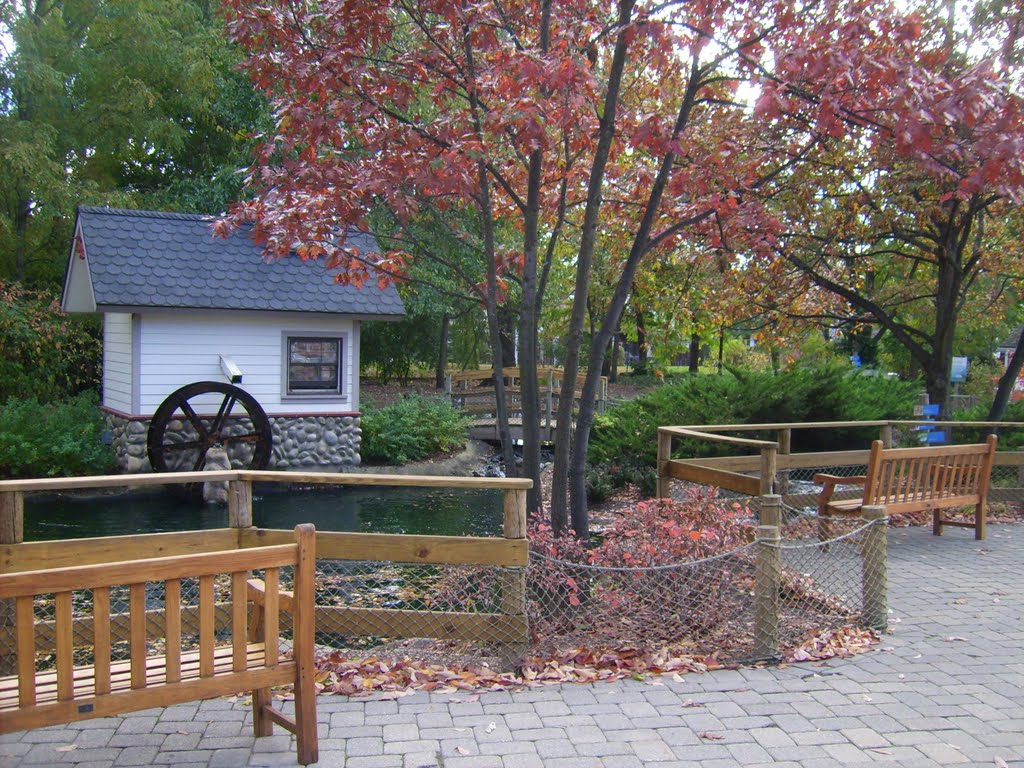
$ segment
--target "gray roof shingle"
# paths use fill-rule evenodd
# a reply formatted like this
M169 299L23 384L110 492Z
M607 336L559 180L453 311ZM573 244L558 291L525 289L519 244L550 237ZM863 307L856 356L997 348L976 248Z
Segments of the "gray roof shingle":
M321 263L310 263L293 256L267 263L244 227L225 239L214 236L211 228L214 216L80 206L77 214L87 255L97 309L114 306L131 307L261 310L348 314L372 317L404 316L402 300L393 284L381 290L374 279L360 287L339 285ZM364 251L377 250L371 235L352 233L348 242Z

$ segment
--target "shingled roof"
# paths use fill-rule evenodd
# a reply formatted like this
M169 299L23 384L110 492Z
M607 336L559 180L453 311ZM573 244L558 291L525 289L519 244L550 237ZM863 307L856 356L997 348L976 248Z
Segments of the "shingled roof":
M396 318L404 315L403 303L393 285L381 289L373 279L361 287L338 285L322 264L289 257L267 263L249 236L249 228L242 228L226 239L213 236L213 216L80 206L77 214L76 241L71 248L63 300L66 311L113 311L136 308L259 310L343 314L370 319ZM347 242L364 251L377 250L370 235L353 233Z

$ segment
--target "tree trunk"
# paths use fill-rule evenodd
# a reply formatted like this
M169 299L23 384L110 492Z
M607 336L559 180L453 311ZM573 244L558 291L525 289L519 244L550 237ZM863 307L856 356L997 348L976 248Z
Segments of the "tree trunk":
M647 373L648 349L645 315L640 309L635 312L636 329L638 344L638 362L635 367L636 373Z
M15 277L17 282L24 283L27 276L27 265L28 261L27 232L31 211L31 201L27 199L17 200L14 224L15 224Z
M502 351L503 365L507 367L515 366L517 361L516 348L516 330L517 320L515 311L507 306L499 306L498 311L499 335Z
M689 352L689 372L695 374L699 372L700 352L700 337L695 334L691 336Z
M1022 329L1015 349L1006 369L1000 378L992 405L987 417L988 421L1000 421L1005 414L1011 394L1014 389L1017 379L1024 365L1024 329Z
M583 389L570 456L571 460L568 474L572 522L578 536L585 541L589 539L589 520L585 483L587 448L596 409L596 397L600 380L600 363L613 334L618 327L639 266L651 246L651 234L675 158L675 153L670 151L663 158L656 177L651 187L642 218L635 232L629 255L617 282L609 307L599 330L592 340L589 365ZM696 56L691 64L690 79L673 129L673 138L677 140L688 123L701 82L698 76L699 62ZM579 262L577 263L577 288L580 282Z
M441 325L437 364L435 370L435 389L443 389L446 385L446 374L447 364L448 344L450 325L450 318L446 313L441 320Z
M717 370L720 375L723 369L725 332L723 328L721 329L719 335L718 351Z
M960 244L963 240L959 228L950 227L941 246L942 252L938 261L935 306L935 322L932 349L928 361L922 361L930 403L940 405L940 418L945 419L949 417L950 376L958 312L957 302L960 295L961 284L960 269L962 254Z
M621 348L621 334L615 333L613 337L610 370L608 375L610 383L618 383L618 374L619 360Z
M572 428L573 416L571 407L579 365L582 332L586 318L588 292L603 196L604 177L615 133L616 114L630 40L635 31L630 27L635 0L619 0L615 48L607 75L607 84L600 119L597 145L590 171L577 258L573 300L566 346L566 356L556 431L554 464L552 482L551 521L555 534L564 533L568 524L570 465L586 459L572 456L573 438ZM588 372L588 380L599 375L600 361L599 357L594 368ZM586 538L587 532L576 531Z
M478 203L480 207L483 242L483 253L486 263L486 277L485 302L490 341L492 348L497 427L506 472L515 467L513 443L509 426L507 402L503 373L504 361L497 299L498 285L494 226L494 213L490 189L489 171L482 159L477 162ZM469 95L475 130L478 137L482 137L481 109L476 92L471 91ZM469 29L463 28L463 36L468 68L471 74L475 70L472 44L469 39Z
M539 511L541 503L540 470L540 425L541 413L538 376L538 309L540 305L538 271L539 231L543 169L543 150L537 149L530 153L526 205L524 220L524 263L521 277L522 301L519 318L520 376L519 382L522 419L523 453L522 475L531 479L534 485L527 491L527 509L531 512ZM551 13L551 0L542 0L539 45L542 54L548 51Z

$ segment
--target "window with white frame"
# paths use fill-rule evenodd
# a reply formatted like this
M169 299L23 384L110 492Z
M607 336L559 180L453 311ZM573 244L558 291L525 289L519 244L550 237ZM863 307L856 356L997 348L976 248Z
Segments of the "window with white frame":
M343 336L286 335L285 340L284 381L286 394L295 396L336 395L342 394L342 374Z

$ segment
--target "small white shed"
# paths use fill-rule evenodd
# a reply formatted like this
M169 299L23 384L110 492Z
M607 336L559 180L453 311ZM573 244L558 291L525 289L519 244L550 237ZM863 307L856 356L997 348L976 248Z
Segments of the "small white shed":
M245 227L226 239L213 236L211 216L82 206L78 210L62 299L64 311L103 314L103 381L102 408L111 429L120 468L127 472L148 471L146 440L149 424L161 403L178 389L197 382L233 383L253 397L268 415L274 439L269 467L336 467L359 462L359 339L362 320L396 320L404 316L403 304L393 285L382 289L373 280L361 287L339 285L321 265L292 257L267 263ZM188 400L191 409L216 413L224 397L212 392ZM364 252L377 248L368 235L354 234L348 242Z

